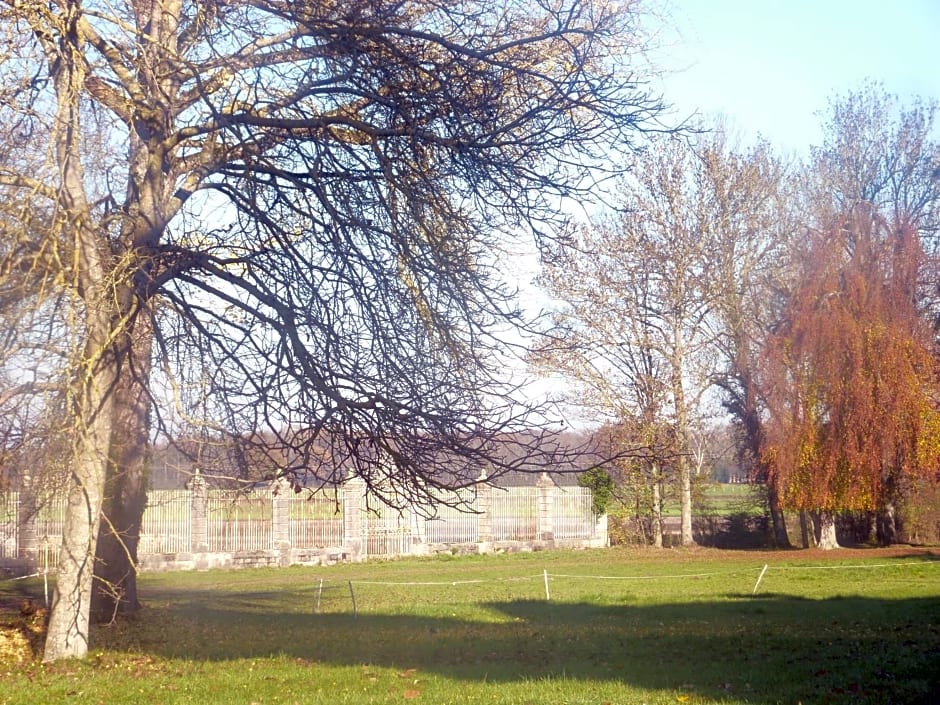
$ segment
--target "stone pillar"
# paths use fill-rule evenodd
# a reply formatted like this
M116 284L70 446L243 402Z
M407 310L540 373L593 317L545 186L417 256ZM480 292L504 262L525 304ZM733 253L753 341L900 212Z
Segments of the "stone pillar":
M190 552L204 553L209 551L208 534L208 495L206 483L198 468L188 484L191 492L191 529Z
M283 567L290 565L291 540L290 535L290 485L286 479L282 477L272 482L272 541L274 550L279 553L279 565Z
M344 517L344 548L355 558L364 558L366 554L366 533L362 526L365 520L363 513L366 489L366 484L361 478L353 477L347 481L343 487Z
M408 512L408 528L411 539L411 544L410 549L412 555L429 555L429 546L427 540L427 520L423 514L419 512L414 504L410 504Z
M542 472L536 484L537 490L537 511L538 515L537 532L537 540L550 543L554 542L554 529L553 524L555 484L546 472Z
M594 536L592 537L594 541L593 546L596 547L609 547L610 545L608 521L608 515L605 513L595 518Z
M34 490L31 476L27 474L23 477L20 489L17 493L16 513L17 527L17 537L16 556L23 560L29 572L35 571L39 564L39 544L36 525L38 512L37 499Z
M479 483L476 488L476 499L475 508L479 513L478 526L479 553L489 553L492 549L493 536L492 525L492 503L493 487L486 480L485 470L478 479Z

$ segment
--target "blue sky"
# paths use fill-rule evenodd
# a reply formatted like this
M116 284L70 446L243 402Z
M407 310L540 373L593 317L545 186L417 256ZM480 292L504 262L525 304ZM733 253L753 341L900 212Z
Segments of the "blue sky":
M667 22L675 28L659 37L663 46L657 53L659 62L673 71L664 80L665 96L683 116L699 109L704 115L723 114L745 135L761 134L782 150L800 152L819 139L818 112L824 110L831 95L860 87L865 79L875 79L905 100L915 95L940 100L940 0L788 0L671 0Z

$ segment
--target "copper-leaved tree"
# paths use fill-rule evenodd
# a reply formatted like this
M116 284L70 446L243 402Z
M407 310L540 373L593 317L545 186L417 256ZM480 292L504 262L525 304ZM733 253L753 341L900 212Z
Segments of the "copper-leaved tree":
M867 204L861 204L830 228L809 233L799 279L788 303L783 320L768 340L763 372L769 415L763 452L785 507L815 514L820 548L837 547L833 515L844 510L878 511L890 517L905 482L940 469L940 419L931 331L918 306L924 252L916 230L904 223L889 224Z

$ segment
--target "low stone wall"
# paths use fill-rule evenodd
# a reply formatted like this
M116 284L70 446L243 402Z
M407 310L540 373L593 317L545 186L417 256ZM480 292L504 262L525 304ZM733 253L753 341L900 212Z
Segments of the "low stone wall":
M179 553L151 554L140 557L140 572L155 572L181 570L198 570L283 567L294 565L304 565L309 566L330 565L342 562L353 562L362 561L361 557L341 548L336 548L273 550L263 551Z
M185 553L154 554L141 556L139 569L143 572L155 572L179 570L197 570L284 567L293 565L308 566L325 566L348 562L363 562L367 556L339 547L330 548L273 550L265 551ZM456 555L472 555L494 553L527 552L558 549L574 550L605 547L605 539L570 540L510 541L452 544L420 544L412 555L435 555L444 553Z

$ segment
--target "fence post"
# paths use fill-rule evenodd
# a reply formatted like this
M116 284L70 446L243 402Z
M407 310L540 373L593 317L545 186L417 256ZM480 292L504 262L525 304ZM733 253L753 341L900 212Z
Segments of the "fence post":
M22 558L31 572L39 567L39 546L36 523L38 518L38 504L31 476L25 475L19 492L16 493L17 500L15 504L17 526L16 530L17 538L16 556Z
M281 477L272 483L272 539L274 548L279 554L279 565L283 567L290 565L290 552L291 548L290 527L290 486L285 478Z
M554 527L553 523L554 507L554 502L556 486L554 482L546 472L542 472L536 484L537 490L537 508L538 512L537 537L538 541L554 542Z
M409 549L411 555L428 555L429 551L429 546L427 538L427 520L422 512L418 511L417 506L413 501L408 505L408 530L411 538Z
M608 515L605 513L595 517L594 532L592 538L596 541L602 541L597 547L609 547L610 545L608 522Z
M209 549L208 534L208 499L207 486L197 467L189 483L189 488L191 492L191 529L190 552L207 553Z
M476 488L476 499L475 508L479 513L478 528L479 553L489 553L492 549L493 536L492 523L492 499L493 487L486 480L487 476L484 470L478 479L478 484Z
M344 549L348 550L355 557L365 557L365 537L363 529L363 505L365 497L366 485L362 478L354 477L346 481L343 487L344 519Z

